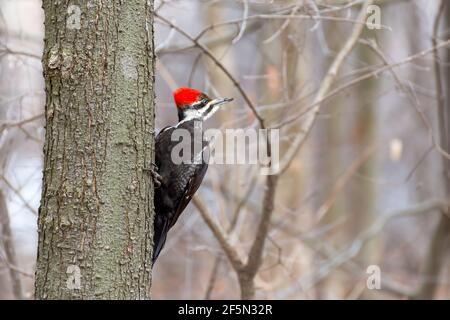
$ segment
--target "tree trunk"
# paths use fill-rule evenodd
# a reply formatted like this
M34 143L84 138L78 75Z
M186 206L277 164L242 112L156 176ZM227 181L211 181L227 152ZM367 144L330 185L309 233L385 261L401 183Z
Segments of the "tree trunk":
M142 0L78 1L79 5L66 5L54 0L42 0L45 16L45 44L43 63L46 91L46 130L44 150L44 167L42 196L38 222L39 236L36 282L36 299L145 299L150 297L153 224L153 183L148 171L154 158L154 80L153 1Z
M420 284L415 298L420 299L434 299L440 286L440 277L448 255L448 248L450 244L450 220L448 216L449 212L448 209L442 211L438 222L431 237L421 274L422 280ZM442 50L444 54L439 51L435 52L435 63L434 68L438 100L438 120L439 142L442 149L448 153L450 150L449 129L450 107L450 98L448 89L450 85L450 70L448 67L448 61L450 61L450 51L448 50ZM444 27L442 33L450 26L450 5L443 1L444 7L439 7L435 24L436 39L431 42L436 46L439 37L443 38L444 36L439 34L439 21L443 18ZM442 157L442 193L445 199L449 200L450 194L450 162L446 157ZM440 54L445 57L443 61L440 61ZM442 13L445 17L439 17ZM439 10L445 10L440 13Z

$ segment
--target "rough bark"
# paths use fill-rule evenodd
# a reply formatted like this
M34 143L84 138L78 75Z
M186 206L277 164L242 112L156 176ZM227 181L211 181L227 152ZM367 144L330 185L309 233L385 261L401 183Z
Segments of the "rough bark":
M60 1L44 0L45 24L45 45L43 59L46 93L46 130L44 150L44 166L42 196L38 222L39 238L36 277L36 299L146 299L150 296L153 225L153 183L148 171L154 157L154 84L153 1L142 0L78 1L76 7ZM80 272L80 287L73 281L78 267ZM76 20L78 8L81 15L79 29Z

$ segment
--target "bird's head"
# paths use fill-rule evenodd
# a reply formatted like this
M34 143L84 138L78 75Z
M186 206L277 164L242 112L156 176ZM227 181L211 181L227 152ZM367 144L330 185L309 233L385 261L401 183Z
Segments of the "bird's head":
M184 87L176 89L173 93L174 99L178 110L179 120L194 119L198 120L203 121L207 119L213 115L218 109L220 105L224 104L233 100L232 98L212 99L205 94L195 89Z

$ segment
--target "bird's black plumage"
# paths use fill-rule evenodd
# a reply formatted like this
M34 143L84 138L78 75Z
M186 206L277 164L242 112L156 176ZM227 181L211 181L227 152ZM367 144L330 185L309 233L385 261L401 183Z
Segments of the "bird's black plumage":
M165 244L168 232L174 225L198 189L207 171L209 158L209 147L202 130L202 124L217 111L219 106L232 100L231 98L217 99L210 99L206 94L191 88L182 87L174 91L174 98L178 111L179 122L176 126L164 128L158 135L155 142L155 164L157 168L157 172L152 171L155 181L154 205L155 209L153 259L154 264Z
M195 120L191 120L180 123L177 127L167 127L162 130L156 138L155 145L155 161L160 179L161 185L155 189L155 195L154 199L155 209L154 234L153 264L155 262L164 246L169 229L173 227L180 215L186 207L199 187L207 171L209 154L208 142L203 138L203 134L194 135ZM191 147L189 157L192 163L187 163L175 164L172 158L172 150L177 143L172 141L172 133L178 129L183 130L190 133L190 141ZM195 139L201 139L201 141L195 141ZM197 149L194 147L197 142Z

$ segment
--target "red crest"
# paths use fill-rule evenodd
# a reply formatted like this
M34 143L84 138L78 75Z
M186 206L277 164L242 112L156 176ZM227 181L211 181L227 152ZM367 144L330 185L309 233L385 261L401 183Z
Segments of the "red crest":
M197 101L198 101L199 97L201 94L201 92L195 89L184 87L183 87L176 89L173 93L174 99L177 107L182 107L182 106L191 104Z

